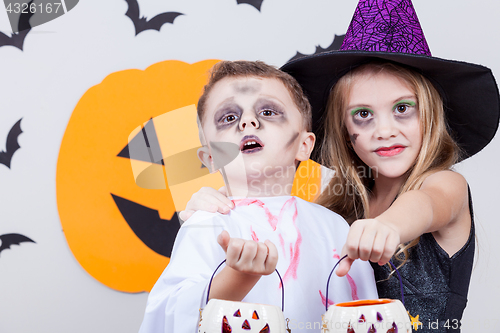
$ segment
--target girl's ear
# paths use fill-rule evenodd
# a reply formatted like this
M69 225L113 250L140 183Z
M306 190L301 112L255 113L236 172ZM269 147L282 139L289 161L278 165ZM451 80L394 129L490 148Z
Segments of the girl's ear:
M301 136L301 141L299 149L296 156L296 160L300 161L304 161L308 160L314 147L314 146L316 139L315 134L311 132L303 132Z
M209 150L208 146L201 146L197 151L197 155L199 159L203 164L204 166L208 168L209 172L212 173L216 172L218 170L215 170L212 157L210 154L210 150Z

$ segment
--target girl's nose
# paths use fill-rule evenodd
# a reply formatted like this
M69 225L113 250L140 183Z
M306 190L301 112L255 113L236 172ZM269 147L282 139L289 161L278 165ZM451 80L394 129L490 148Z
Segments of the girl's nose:
M240 131L244 131L247 126L257 129L261 126L255 115L253 112L245 112L242 116L240 121L239 126Z
M382 140L397 136L398 132L398 128L396 123L392 117L380 117L378 120L376 131L375 135L376 135L377 139Z

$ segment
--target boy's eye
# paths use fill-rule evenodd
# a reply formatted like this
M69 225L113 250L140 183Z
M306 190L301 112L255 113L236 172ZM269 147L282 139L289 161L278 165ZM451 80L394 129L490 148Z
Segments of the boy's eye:
M224 117L223 116L222 121L224 123L229 123L234 121L238 118L234 115L228 115Z
M267 117L275 115L277 113L274 111L269 109L265 109L260 112L260 114Z

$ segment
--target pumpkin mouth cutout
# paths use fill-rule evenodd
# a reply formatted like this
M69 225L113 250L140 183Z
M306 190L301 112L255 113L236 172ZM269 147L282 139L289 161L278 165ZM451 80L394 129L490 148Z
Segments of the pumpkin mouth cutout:
M394 301L395 300L387 299L380 299L376 300L360 300L335 304L335 306L342 307L351 307L368 306L379 305L393 303Z

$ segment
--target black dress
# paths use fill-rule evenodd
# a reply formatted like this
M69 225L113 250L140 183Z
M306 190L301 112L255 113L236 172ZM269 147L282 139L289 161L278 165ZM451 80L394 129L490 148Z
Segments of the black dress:
M411 315L423 324L418 326L418 330L413 329L413 332L431 333L460 332L460 323L467 301L467 297L473 263L475 244L474 222L471 196L469 190L469 208L471 216L471 228L469 237L465 245L451 257L440 247L431 233L427 233L422 235L418 244L409 249L409 260L399 269L404 287L405 306ZM380 298L401 299L400 285L396 273L389 277L390 271L387 265L382 266L372 263L377 283L377 288ZM397 265L393 257L392 261Z

